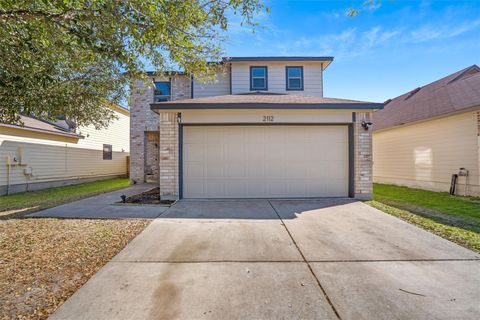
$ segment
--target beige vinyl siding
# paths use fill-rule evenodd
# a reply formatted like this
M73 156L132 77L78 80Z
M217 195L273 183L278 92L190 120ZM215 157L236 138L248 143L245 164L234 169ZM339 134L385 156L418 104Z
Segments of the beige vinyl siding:
M468 185L468 193L480 195L479 180L479 141L477 135L477 118L475 111L428 121L373 133L374 182L387 183L423 188L436 191L449 191L451 175L458 172L459 168L463 167L469 170ZM460 177L458 192L463 195L464 180Z
M89 149L102 150L103 144L111 144L113 148L113 151L123 152L129 152L129 132L130 120L129 116L116 112L115 113L118 119L110 123L110 125L105 129L96 130L94 126L80 127L76 131L85 137L85 139L81 139L77 144L72 145L72 147Z
M268 91L270 92L285 93L298 95L319 96L323 96L323 88L322 77L323 71L321 62L238 62L232 63L232 94L241 93L250 91L250 66L267 66L268 70ZM304 78L304 91L286 91L286 66L303 66Z
M19 185L53 181L124 175L127 168L126 159L129 154L129 116L116 112L119 119L111 123L107 129L97 130L92 126L80 128L76 132L81 132L85 139L80 139L35 132L29 132L20 128L0 128L0 187L7 186L7 172L6 157L20 157L19 148L23 149L23 158L22 165L11 166L10 185ZM113 148L112 160L103 160L103 144L111 144ZM24 175L24 169L31 168L32 176Z
M221 70L217 74L216 79L212 82L202 82L194 78L193 88L193 98L198 98L214 96L226 95L230 94L230 74L226 71Z

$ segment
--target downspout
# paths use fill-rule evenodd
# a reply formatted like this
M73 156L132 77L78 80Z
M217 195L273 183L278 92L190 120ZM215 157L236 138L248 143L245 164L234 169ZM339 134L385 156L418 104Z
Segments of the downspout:
M10 158L11 157L7 156L7 193L5 194L9 195L10 193L10 173L11 169L10 162Z

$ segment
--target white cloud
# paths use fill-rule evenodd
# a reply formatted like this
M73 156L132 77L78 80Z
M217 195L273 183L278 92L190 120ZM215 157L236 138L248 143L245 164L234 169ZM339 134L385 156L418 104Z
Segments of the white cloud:
M427 43L439 39L443 39L456 37L480 27L480 19L462 22L461 24L446 24L442 23L426 25L421 26L415 29L399 26L387 29L381 26L375 26L364 30L357 28L348 28L336 33L312 37L304 36L290 42L284 39L279 39L275 40L272 46L278 49L280 54L307 54L334 55L339 59L346 59L369 54L380 48L388 47L394 48L400 45L409 45L421 43Z
M423 50L428 50L433 47L447 49L450 41L440 41L438 40L464 36L469 32L477 32L480 28L480 19L459 19L460 15L458 7L448 10L435 18L426 16L422 14L413 12L409 9L399 13L398 22L390 21L386 24L375 21L373 25L370 20L367 27L357 24L355 20L339 20L338 17L345 16L339 11L325 11L316 17L319 27L311 30L304 30L300 35L288 28L283 29L274 22L269 14L263 13L256 19L260 25L256 30L256 34L251 34L248 30L241 26L238 17L230 20L234 25L229 31L229 43L235 47L234 51L249 53L254 52L259 55L334 55L337 60L351 59L355 57L371 55L382 51L395 52L404 48L408 48L409 52L414 49ZM332 24L338 24L337 32L321 33L321 27L322 23L331 28ZM428 8L429 0L424 0L423 6ZM407 18L416 14L415 19ZM420 22L431 20L427 24ZM354 19L362 20L362 16ZM329 22L323 21L337 19ZM355 25L357 27L345 27ZM308 24L312 24L311 19Z
M401 29L384 30L381 26L376 26L362 32L356 28L348 28L337 34L332 34L316 37L303 37L295 41L291 47L289 54L302 53L308 52L314 54L331 54L341 59L347 57L352 57L367 53L374 49L388 44L388 42L397 38L401 35Z
M480 19L471 21L467 21L460 24L456 24L450 23L451 24L424 25L417 29L410 32L410 38L405 41L421 42L439 39L446 38L451 38L473 30L480 27Z

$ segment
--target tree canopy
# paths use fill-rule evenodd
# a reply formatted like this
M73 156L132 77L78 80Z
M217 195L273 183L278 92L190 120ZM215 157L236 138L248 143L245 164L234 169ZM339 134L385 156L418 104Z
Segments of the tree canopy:
M223 31L229 27L229 17L236 14L242 16L244 25L254 26L253 18L264 6L257 0L34 0L0 0L0 122L17 123L21 114L33 115L45 119L53 119L59 115L75 120L78 125L93 124L98 127L106 126L114 116L110 109L101 107L107 99L116 104L126 97L126 89L133 78L141 77L147 64L156 70L181 69L187 73L208 74L211 68L207 61L216 61L220 58Z

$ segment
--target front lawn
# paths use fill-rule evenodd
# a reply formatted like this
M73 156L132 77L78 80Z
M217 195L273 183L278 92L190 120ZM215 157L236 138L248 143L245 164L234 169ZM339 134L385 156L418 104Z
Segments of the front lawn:
M79 184L47 189L31 192L18 193L6 196L0 196L0 219L4 218L9 218L23 216L24 214L52 207L69 202L102 193L121 189L129 186L129 182L128 178L116 178L112 179L104 180Z
M470 197L451 196L445 192L435 192L391 185L379 184L374 184L374 195L373 200L368 202L372 206L423 228L452 241L476 251L480 253L480 198Z
M86 220L44 219L10 219L0 221L0 319L45 319L107 262L114 256L134 237L145 228L149 222L144 220Z

